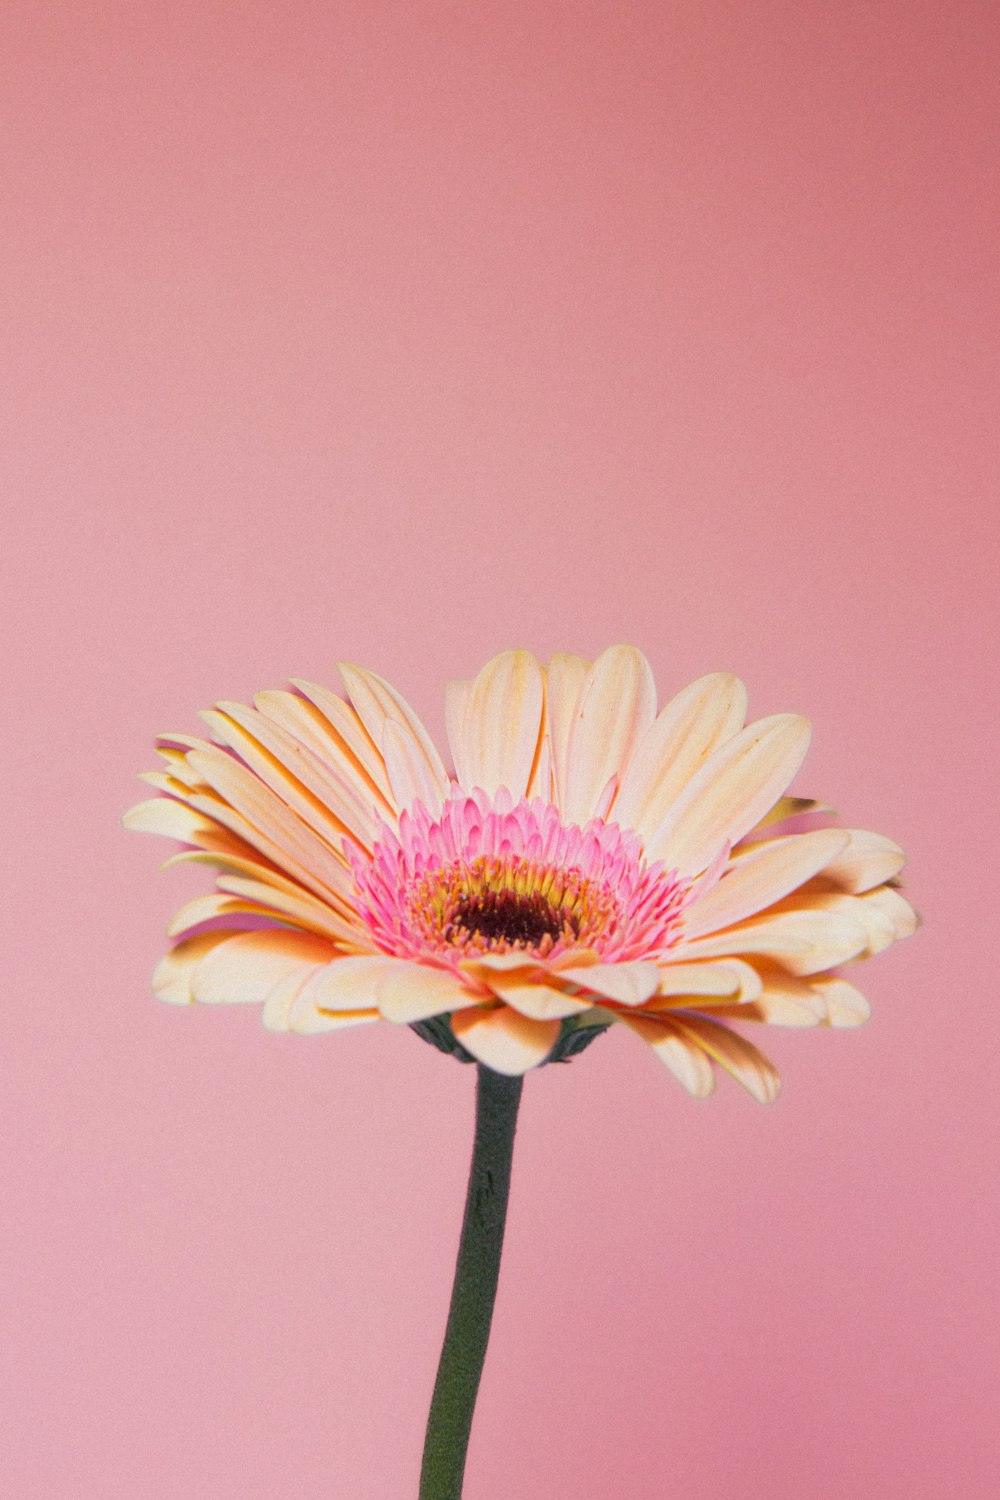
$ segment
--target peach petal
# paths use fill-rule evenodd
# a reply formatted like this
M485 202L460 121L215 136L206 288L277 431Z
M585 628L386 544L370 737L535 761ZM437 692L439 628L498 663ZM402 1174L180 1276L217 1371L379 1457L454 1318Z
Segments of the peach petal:
M322 899L312 894L302 883L286 876L256 850L244 845L252 858L222 850L185 849L169 857L160 868L165 869L184 863L201 863L218 871L217 882L219 889L292 912L294 903L299 905L300 912L308 911L315 918L314 925L322 924L329 929L329 936L357 942L361 934L356 918L346 919L341 914L341 904L335 910L327 896Z
M695 1098L706 1098L714 1092L716 1082L713 1068L705 1052L680 1033L669 1020L630 1013L622 1013L619 1019L649 1045L660 1060L688 1092Z
M324 867L325 880L297 859L235 808L213 794L210 798L192 795L191 802L195 808L216 818L219 826L217 834L201 836L200 843L202 849L224 855L236 854L251 860L264 861L268 867L283 871L292 882L307 889L319 899L346 917L353 915L352 892L347 872L338 864Z
M247 822L213 794L204 796L191 793L188 799L193 810L202 816L207 826L194 835L195 848L179 851L173 858L180 860L203 855L206 860L218 861L220 868L223 860L244 859L264 862L269 869L277 868L262 849L253 843L254 831Z
M662 977L656 963L645 961L633 961L616 964L599 964L573 968L559 968L559 980L568 981L602 997L630 1007L641 1005L657 992Z
M307 974L309 970L330 960L335 951L330 943L311 934L275 929L244 932L209 952L195 967L191 980L191 992L196 1002L203 1003L264 1003L274 985L291 973Z
M367 731L355 708L332 690L304 679L292 678L292 684L319 714L334 736L336 744L342 743L348 755L354 758L364 774L372 780L387 801L391 796L380 750Z
M319 1010L310 998L310 987L308 983L297 995L290 1009L288 1029L295 1034L310 1035L376 1022L382 1018L376 1007L354 1008L345 1011Z
M250 840L278 864L309 884L351 897L353 890L351 879L339 856L268 787L246 767L222 750L192 752L192 760L205 779L250 830ZM219 806L218 820L226 822L226 807ZM192 797L191 803L200 809L203 799Z
M600 798L611 779L624 773L636 748L653 723L656 710L656 692L652 672L644 655L634 647L622 645L609 648L598 657L582 683L573 718L566 755L566 779L562 797L562 810L567 821L582 825L593 816Z
M731 1029L706 1018L689 1014L674 1018L680 1032L695 1042L716 1062L732 1075L758 1102L766 1104L774 1102L780 1090L780 1077L775 1067L756 1047Z
M866 830L846 830L849 844L845 851L834 859L823 870L824 878L833 881L851 894L862 894L880 885L899 874L905 864L905 854L899 845L889 839Z
M738 959L731 958L717 961L660 963L660 980L654 1002L661 997L690 996L723 997L744 1001L756 998L762 989L760 976L751 965Z
M515 801L524 796L535 764L542 724L544 690L541 668L533 655L521 649L494 656L473 680L463 719L461 753L455 759L463 764L467 791L480 788L491 796L504 786Z
M818 1007L797 1001L786 995L770 995L766 994L747 1004L713 1005L708 1007L711 1017L742 1022L756 1022L793 1028L808 1028L823 1025L826 1018L818 1013Z
M262 1013L262 1022L266 1029L277 1032L288 1032L291 1028L291 1015L295 1000L309 980L314 971L297 969L287 974L275 983L269 991L265 1000Z
M894 941L913 935L920 924L919 916L911 905L901 893L891 886L884 885L860 895L857 899L864 907L876 908L890 923Z
M170 921L166 930L167 936L175 937L204 922L225 916L239 914L250 914L258 916L273 916L274 914L260 904L238 899L233 895L222 892L213 892L192 899L181 906Z
M452 1030L459 1041L477 1060L497 1072L510 1076L520 1075L544 1061L560 1034L559 1020L541 1021L531 1019L504 1004L494 1009L473 1008L456 1012L451 1019Z
M473 998L454 972L400 960L393 960L376 975L375 998L380 1013L386 1020L403 1024L414 1023L468 1006Z
M695 899L685 916L685 932L692 938L727 927L754 915L788 895L825 867L849 846L849 834L840 830L826 829L772 840L749 846L729 867L703 897Z
M315 974L310 982L307 1002L322 1011L345 1012L378 1008L376 988L380 974L401 961L381 953L337 956Z
M446 684L445 697L445 713L446 735L457 782L462 786L469 787L474 784L465 759L466 744L465 733L465 722L472 691L472 681L465 679L453 679Z
M194 998L191 989L191 979L196 967L213 950L234 939L235 935L232 931L213 931L190 937L178 943L165 954L158 964L152 976L152 989L157 999L176 1004L193 1004Z
M160 792L173 797L185 797L187 788L184 782L174 775L158 771L139 773L137 779L153 787Z
M857 897L838 892L809 892L795 897L797 909L818 913L838 914L860 924L866 935L866 944L858 956L872 956L885 950L896 940L897 933L893 919L884 907L876 892Z
M649 838L669 812L672 804L709 756L718 747L733 737L743 726L748 701L743 683L732 674L714 673L693 682L667 704L642 739L624 777L614 808L615 820Z
M378 1010L358 1011L341 1014L306 1009L299 999L293 1008L288 1029L295 1034L310 1035L372 1023L381 1019Z
M212 832L218 826L209 818L193 809L185 803L162 797L158 797L140 803L128 810L122 818L123 827L130 830L157 834L192 844L201 835Z
M490 982L492 992L522 1014L537 1020L556 1020L593 1010L592 1002L575 997L556 987L521 973L506 976L494 974Z
M338 846L345 831L369 848L376 828L370 789L351 772L344 773L337 765L324 760L261 713L233 702L222 702L200 715L222 744L234 750L268 787L324 838Z
M261 880L247 879L237 875L221 874L217 881L219 890L270 909L271 913L298 926L341 944L345 943L367 950L370 946L364 929L356 923L346 922L326 904L314 898L300 888L291 888L270 878Z
M448 778L437 750L421 721L403 697L388 683L376 674L352 664L339 663L338 667L352 702L367 732L376 746L382 751L386 719L391 719L408 731L425 763L425 774L438 789L441 798L447 795Z
M538 959L521 951L492 952L487 951L472 957L461 961L459 966L462 971L489 983L492 973L508 973L522 970L537 973L542 966Z
M786 796L780 798L769 811L759 821L751 832L755 833L791 819L806 815L835 815L834 810L829 806L814 799L802 797Z
M831 968L863 952L867 946L868 934L863 924L855 916L836 910L799 910L766 914L715 934L683 943L677 950L679 958L708 958L758 954L772 959L795 974L804 975Z
M190 863L203 864L214 869L262 881L293 894L305 894L303 887L278 869L256 850L246 846L247 854L230 853L225 850L186 849L169 856L161 865L161 869L167 869L179 864Z
M851 984L836 976L817 976L811 983L816 995L825 1008L827 1025L837 1028L855 1027L862 1024L870 1018L871 1008L865 996Z
M760 979L761 991L748 1005L710 1004L711 1017L741 1020L755 1020L773 1024L796 1027L808 1027L826 1023L828 1019L826 1006L823 1000L816 992L813 981L806 981L774 966L766 966Z
M261 715L308 749L343 781L356 787L362 796L375 800L386 812L391 810L391 795L380 757L347 704L339 700L348 725L353 728L352 744L331 722L318 706L303 696L283 690L266 690L254 695L254 705ZM354 747L355 741L364 748L363 758Z
M688 878L702 873L726 844L733 844L752 828L781 795L801 765L811 736L808 721L795 714L781 714L755 722L713 752L688 784L647 844L646 853L649 862L662 860L669 868Z
M566 653L556 653L545 668L546 690L546 735L551 746L553 791L551 799L556 806L562 808L568 779L568 750L570 734L581 689L592 664L581 657Z
M407 808L418 800L433 814L439 813L446 791L441 782L434 774L420 746L408 728L395 719L387 718L384 724L382 746L388 778L396 808Z
M569 968L589 967L600 963L600 956L595 949L587 947L576 947L567 949L552 959L546 961L546 969L555 974Z
M529 778L526 794L528 801L539 798L550 804L554 799L553 783L553 763L550 737L546 729L542 734L533 766Z

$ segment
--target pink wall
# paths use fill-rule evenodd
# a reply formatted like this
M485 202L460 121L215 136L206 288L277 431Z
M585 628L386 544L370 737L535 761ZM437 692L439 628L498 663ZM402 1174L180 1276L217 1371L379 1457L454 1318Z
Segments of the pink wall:
M252 1013L169 1010L148 994L168 915L204 878L156 868L169 849L119 831L158 729L196 730L196 709L301 675L331 681L338 656L380 669L441 729L441 684L506 645L593 652L621 638L644 646L665 693L714 668L745 676L755 713L800 709L817 729L801 787L905 844L923 932L867 969L875 1020L859 1033L769 1033L786 1092L771 1112L729 1087L699 1106L627 1035L607 1037L573 1066L528 1077L496 1327L470 1457L468 1500L803 1500L996 1496L996 912L995 807L996 333L996 13L988 3L529 3L11 1L4 9L5 281L4 622L5 924L3 1491L22 1500L402 1499L414 1495L422 1429L446 1308L471 1128L471 1074L389 1026L309 1040L268 1036Z

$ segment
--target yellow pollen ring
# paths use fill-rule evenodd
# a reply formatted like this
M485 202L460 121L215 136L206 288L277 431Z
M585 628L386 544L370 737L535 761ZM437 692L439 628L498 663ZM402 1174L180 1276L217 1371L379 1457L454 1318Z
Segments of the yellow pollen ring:
M475 952L532 951L544 957L559 941L569 945L586 944L615 926L622 913L614 893L584 876L578 869L538 863L521 855L481 855L469 862L459 861L427 872L412 883L406 901L408 918L432 947Z

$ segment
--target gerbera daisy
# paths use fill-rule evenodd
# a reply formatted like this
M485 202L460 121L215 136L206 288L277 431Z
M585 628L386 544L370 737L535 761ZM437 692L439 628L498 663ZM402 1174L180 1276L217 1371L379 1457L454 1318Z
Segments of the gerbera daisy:
M382 1019L411 1025L446 1050L510 1076L571 1054L615 1022L649 1045L692 1095L710 1094L719 1064L765 1103L778 1093L775 1067L731 1023L853 1026L869 1015L864 996L835 970L913 932L916 916L893 883L905 860L898 845L874 833L830 826L792 832L800 814L822 812L817 803L785 795L808 749L809 724L797 714L779 714L744 726L747 696L738 678L717 672L690 684L658 712L650 664L637 648L615 645L593 662L558 654L545 666L523 649L501 653L471 680L450 683L445 704L452 774L407 702L379 676L354 666L341 666L345 697L307 681L257 695L253 709L225 701L203 714L213 741L168 734L159 743L167 769L143 777L163 794L126 814L127 827L163 834L191 846L166 862L198 861L216 868L216 890L184 905L167 931L180 939L158 966L152 984L158 997L179 1003L257 1001L270 1028L310 1033Z

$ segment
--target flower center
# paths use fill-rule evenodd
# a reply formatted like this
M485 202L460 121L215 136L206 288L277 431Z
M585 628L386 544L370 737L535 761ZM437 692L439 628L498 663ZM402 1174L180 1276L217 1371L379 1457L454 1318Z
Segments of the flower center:
M425 950L462 950L467 953L525 950L544 958L556 945L585 946L610 932L623 915L615 893L586 878L578 868L563 869L554 864L510 853L502 855L481 854L471 859L460 858L432 868L408 883L399 895L408 930L419 937Z
M477 896L467 896L458 901L454 929L457 935L468 934L469 939L482 938L490 946L497 942L526 948L539 946L545 937L554 940L562 935L562 926L559 916L541 894L521 895L509 890Z
M398 828L383 827L372 851L351 851L358 914L380 951L449 967L482 953L522 952L544 960L570 949L591 949L607 962L654 956L677 943L689 886L659 865L645 866L637 836L597 818L583 828L563 823L556 808L541 801L514 803L503 790L491 799L481 792L466 796L457 790L435 818L419 802L400 815Z

